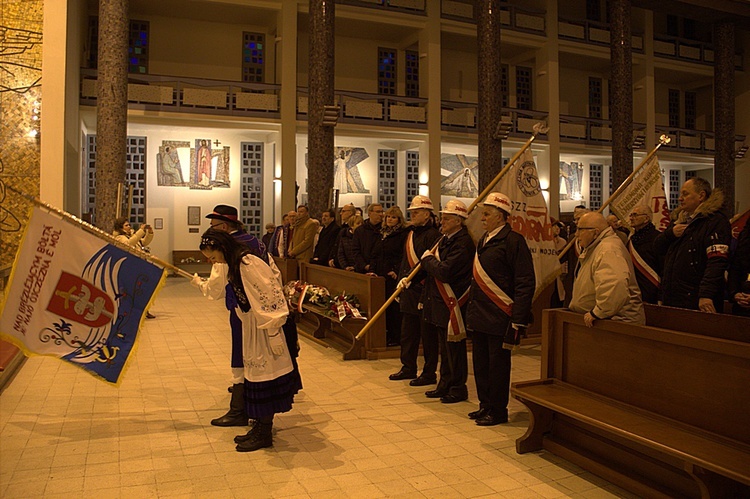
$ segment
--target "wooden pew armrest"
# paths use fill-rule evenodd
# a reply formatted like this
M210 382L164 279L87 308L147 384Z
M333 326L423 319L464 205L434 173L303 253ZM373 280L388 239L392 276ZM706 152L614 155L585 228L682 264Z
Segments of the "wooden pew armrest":
M685 462L730 478L750 486L750 446L726 438L706 431L570 385L556 379L541 380L513 383L510 393L517 399L527 405L532 413L532 422L541 421L544 427L549 422L550 414L544 411L551 411L585 423L595 428L639 444ZM530 424L529 432L520 439L539 439L539 434L544 428L534 430ZM534 448L524 447L523 442L519 442L520 447L527 451Z

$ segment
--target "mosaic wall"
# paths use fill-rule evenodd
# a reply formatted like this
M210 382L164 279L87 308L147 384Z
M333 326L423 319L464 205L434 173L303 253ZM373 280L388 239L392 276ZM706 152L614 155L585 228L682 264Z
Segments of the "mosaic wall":
M40 136L41 102L42 32L43 0L1 0L0 5L0 276L11 266L27 221L30 203L7 187L13 188L33 196L39 196Z

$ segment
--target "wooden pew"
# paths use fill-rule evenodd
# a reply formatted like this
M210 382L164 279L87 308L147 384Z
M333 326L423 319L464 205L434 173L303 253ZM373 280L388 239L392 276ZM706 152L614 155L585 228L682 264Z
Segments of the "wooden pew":
M670 328L630 325L613 321L596 321L592 329L584 325L582 315L561 309L548 310L544 312L542 339L542 371L540 380L514 383L510 393L530 409L530 421L527 433L516 441L518 453L546 449L641 496L656 497L750 497L750 397L748 393L750 382L750 319L680 310L662 310L658 307L649 307L646 312L653 322L667 322ZM746 334L743 342L738 337L738 331Z
M312 336L319 339L324 339L333 346L342 351L344 360L363 359L376 359L397 356L399 349L387 349L385 334L385 315L381 317L361 340L355 341L355 338L367 321L361 319L347 318L342 321L330 316L321 308L305 304L304 308L307 313L302 314L302 320L300 324L303 328L312 330ZM361 305L360 312L367 317L372 317L379 309L385 301L385 280L381 277L374 277L324 266L301 263L300 268L300 281L325 287L332 295L344 292L357 296Z
M273 257L274 261L276 265L279 269L281 273L283 283L285 284L290 281L299 279L299 272L298 261L295 259L286 259L274 256Z
M211 270L211 265L200 250L174 250L172 253L172 264L189 273L197 273L203 275L209 275Z

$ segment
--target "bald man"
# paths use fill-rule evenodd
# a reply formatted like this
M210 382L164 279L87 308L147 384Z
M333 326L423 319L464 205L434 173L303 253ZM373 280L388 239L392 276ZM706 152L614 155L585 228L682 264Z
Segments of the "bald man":
M591 328L595 321L608 319L645 325L645 316L640 293L635 276L631 259L625 246L609 225L603 215L597 212L588 212L579 219L576 235L582 251L579 257L571 302L569 308L575 312L584 313L584 323Z

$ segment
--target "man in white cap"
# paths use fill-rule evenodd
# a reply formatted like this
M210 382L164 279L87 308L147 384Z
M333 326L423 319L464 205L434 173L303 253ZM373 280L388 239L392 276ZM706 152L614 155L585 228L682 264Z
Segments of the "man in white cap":
M408 233L399 275L399 286L404 288L400 295L400 308L402 316L401 338L400 342L402 368L388 378L392 380L410 379L410 386L423 386L437 383L436 371L438 363L439 349L438 336L425 322L419 304L424 286L423 282L427 276L423 269L410 281L406 283L406 278L420 261L424 252L431 249L440 236L434 220L432 201L426 196L416 195L407 210L411 213L411 225ZM417 377L417 360L421 338L425 362L421 376Z
M435 253L427 250L422 257L422 267L428 275L422 299L424 319L433 325L439 336L440 356L440 379L436 389L425 392L428 398L440 398L442 403L456 403L468 399L468 390L466 384L468 373L466 342L466 330L463 319L465 315L472 275L472 264L475 252L475 245L465 225L468 211L464 203L458 200L449 200L441 214L441 223L440 232L444 235Z
M535 288L535 277L532 257L525 239L521 234L512 231L509 220L512 207L509 197L501 193L491 192L483 202L482 223L486 231L478 244L473 266L473 275L466 320L466 325L472 339L474 372L480 406L478 410L468 414L480 426L491 426L507 422L511 365L511 349L519 344L521 336L531 321L531 309Z

